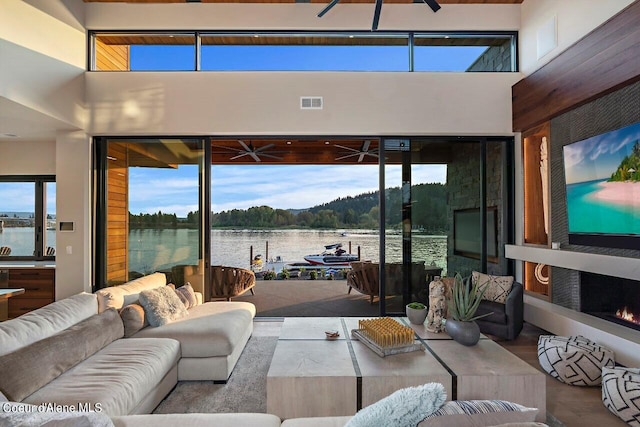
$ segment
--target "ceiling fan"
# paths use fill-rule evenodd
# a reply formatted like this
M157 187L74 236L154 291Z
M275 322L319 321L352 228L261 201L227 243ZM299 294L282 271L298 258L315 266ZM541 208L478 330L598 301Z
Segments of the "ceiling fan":
M372 25L372 31L377 30L381 11L383 0L375 0L375 7ZM318 13L317 17L322 17L337 4L341 0L332 0L323 10ZM420 0L429 6L433 11L433 12L437 12L441 7L436 0Z
M363 143L360 149L355 149L351 147L344 146L336 144L335 147L350 151L351 153L335 158L336 161L341 160L352 157L358 156L357 162L360 163L364 160L365 156L369 156L373 157L378 158L378 148L369 150L371 141L367 140L363 142Z
M248 144L241 140L237 141L243 149L224 146L214 145L212 147L227 150L227 152L216 152L216 154L228 154L228 150L236 154L231 157L230 160L235 160L245 156L249 156L258 163L262 161L261 157L279 160L283 158L279 156L273 155L273 153L285 153L280 151L273 151L270 153L265 152L275 146L273 143L265 145L261 147L255 148L251 142Z

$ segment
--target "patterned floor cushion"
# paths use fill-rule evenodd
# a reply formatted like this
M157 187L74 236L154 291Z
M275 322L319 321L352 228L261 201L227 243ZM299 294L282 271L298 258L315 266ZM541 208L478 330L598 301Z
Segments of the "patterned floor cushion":
M540 335L538 342L538 357L541 367L553 377L564 383L576 386L596 386L601 384L603 367L615 367L613 351L582 336L573 336L567 337L548 335Z
M602 400L607 409L628 424L632 426L640 427L640 369L617 367L615 368L603 368L602 375Z

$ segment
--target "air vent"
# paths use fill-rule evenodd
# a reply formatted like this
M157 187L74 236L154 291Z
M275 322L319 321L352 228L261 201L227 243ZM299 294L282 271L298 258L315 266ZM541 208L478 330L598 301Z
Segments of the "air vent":
M321 97L315 97L303 96L305 97L300 97L300 108L303 109L322 109L323 107L323 98Z

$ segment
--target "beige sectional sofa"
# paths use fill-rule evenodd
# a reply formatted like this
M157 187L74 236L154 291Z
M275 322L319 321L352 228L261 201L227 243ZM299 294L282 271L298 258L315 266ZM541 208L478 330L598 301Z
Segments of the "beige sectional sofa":
M183 318L159 327L147 327L134 334L131 338L170 338L180 341L182 354L178 364L178 380L209 380L226 381L230 375L253 330L253 319L256 313L254 304L243 302L218 302L203 303L188 310L189 315ZM110 308L121 309L125 305L137 302L139 292L166 285L166 276L162 273L154 273L119 286L102 289L96 292L100 312ZM202 294L196 293L198 300L202 302Z

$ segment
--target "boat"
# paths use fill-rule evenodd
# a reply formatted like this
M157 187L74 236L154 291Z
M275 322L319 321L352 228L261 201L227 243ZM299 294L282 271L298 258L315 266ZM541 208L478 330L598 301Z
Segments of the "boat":
M340 266L344 266L349 265L350 262L359 260L357 255L347 253L342 247L341 243L330 244L325 246L325 250L320 254L305 255L304 258L307 262L313 265Z

